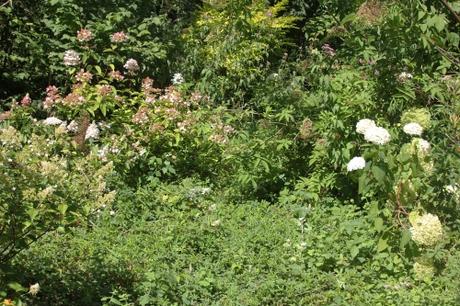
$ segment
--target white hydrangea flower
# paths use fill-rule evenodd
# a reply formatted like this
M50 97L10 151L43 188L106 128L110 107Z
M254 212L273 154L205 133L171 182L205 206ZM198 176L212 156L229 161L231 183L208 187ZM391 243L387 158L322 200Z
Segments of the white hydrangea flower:
M364 134L365 134L366 131L371 128L376 127L376 125L374 121L369 119L360 119L356 125L356 129L357 133Z
M418 245L425 246L432 246L441 240L443 236L443 232L442 225L437 216L429 213L421 216L417 216L413 222L411 221L412 226L410 230L412 238Z
M427 141L423 139L419 138L416 143L417 149L418 149L420 153L425 154L429 153L431 149L431 144Z
M68 66L76 66L80 64L80 56L76 51L72 50L67 50L64 54L64 58L63 60L65 65Z
M29 294L36 296L35 295L40 291L40 287L39 283L34 283L36 284L31 285L29 289Z
M176 73L173 75L172 82L175 85L177 85L181 84L185 81L181 73Z
M378 145L383 145L387 143L391 140L391 137L389 133L385 128L379 127L372 127L368 129L367 129L364 135L365 140Z
M67 130L70 132L74 133L78 132L79 127L78 123L74 120L72 120L67 126Z
M93 121L93 123L89 125L86 131L85 138L85 140L90 139L98 139L99 137L100 132L96 124Z
M127 60L124 66L125 69L131 74L135 74L140 68L137 61L134 59L131 58Z
M447 192L452 194L456 194L458 190L458 186L456 184L454 185L448 185L443 188L447 191Z
M355 158L351 159L347 165L347 171L350 172L356 170L363 169L365 166L365 159L361 157L353 157Z
M420 124L413 122L404 125L403 130L406 134L416 136L420 136L423 132L423 128Z
M63 121L55 117L50 117L46 118L43 122L43 124L48 125L60 125L64 122Z
M444 187L444 190L450 194L451 194L455 201L460 201L460 192L459 188L460 186L457 184L452 184Z
M406 72L402 72L398 75L398 79L400 82L404 82L406 81L413 78L413 75L410 73Z

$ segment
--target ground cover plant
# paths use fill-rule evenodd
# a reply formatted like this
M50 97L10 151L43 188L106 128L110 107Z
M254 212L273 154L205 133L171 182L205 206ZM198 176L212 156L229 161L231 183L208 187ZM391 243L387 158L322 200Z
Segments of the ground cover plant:
M460 301L460 207L460 99L459 50L460 2L419 0L288 1L240 0L178 1L94 1L48 0L38 5L35 1L11 0L0 4L0 144L0 302L4 305L458 305Z

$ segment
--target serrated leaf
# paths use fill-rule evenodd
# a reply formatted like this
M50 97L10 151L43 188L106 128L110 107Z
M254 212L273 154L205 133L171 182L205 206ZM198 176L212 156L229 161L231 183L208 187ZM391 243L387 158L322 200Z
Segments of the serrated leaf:
M388 248L388 244L386 239L381 238L378 243L377 247L377 251L380 252L381 252Z

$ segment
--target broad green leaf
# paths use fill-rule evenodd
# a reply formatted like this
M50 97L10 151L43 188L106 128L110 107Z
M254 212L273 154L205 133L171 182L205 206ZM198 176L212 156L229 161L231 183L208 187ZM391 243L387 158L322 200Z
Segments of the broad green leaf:
M384 222L382 218L376 218L374 222L374 226L376 230L376 231L380 232L384 230Z
M381 169L381 168L377 166L373 166L371 170L375 178L378 182L379 184L384 185L385 183L385 175L386 177L385 171Z
M377 251L380 252L381 252L388 248L388 244L386 239L381 238L378 243L377 247Z

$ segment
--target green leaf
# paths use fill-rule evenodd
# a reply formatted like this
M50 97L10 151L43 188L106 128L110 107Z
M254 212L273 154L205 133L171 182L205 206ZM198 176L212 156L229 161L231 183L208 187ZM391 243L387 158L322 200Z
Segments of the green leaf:
M360 250L359 247L356 246L352 248L350 252L352 258L354 258L358 255Z
M373 166L371 170L375 178L379 184L384 185L385 183L385 175L386 177L385 171L381 169L381 168L377 166Z
M61 215L65 215L66 212L68 208L68 205L64 203L62 203L58 205L58 211L59 211Z
M378 243L377 247L377 251L380 252L381 252L388 248L388 244L386 239L381 238Z
M100 105L100 109L104 117L106 116L107 112L107 105L105 103L101 103Z
M99 76L100 74L102 77L102 70L100 66L97 65L93 67L96 69L97 72Z
M444 29L447 24L446 20L445 19L442 15L436 15L432 17L434 21L434 25L437 31L440 32Z
M379 209L378 202L374 202L370 205L369 210L369 216L372 217L377 217L379 213Z
M16 282L10 282L12 283L8 283L8 287L13 290L17 292L26 291L26 288L25 288L20 284Z
M376 218L374 222L374 226L376 230L376 231L380 232L384 230L384 222L382 218Z
M368 186L367 183L367 176L364 172L359 178L358 185L358 193L362 195L366 193L367 191Z
M400 242L400 248L403 249L404 249L406 245L410 242L411 238L410 232L407 230L405 230L402 232L402 236Z

